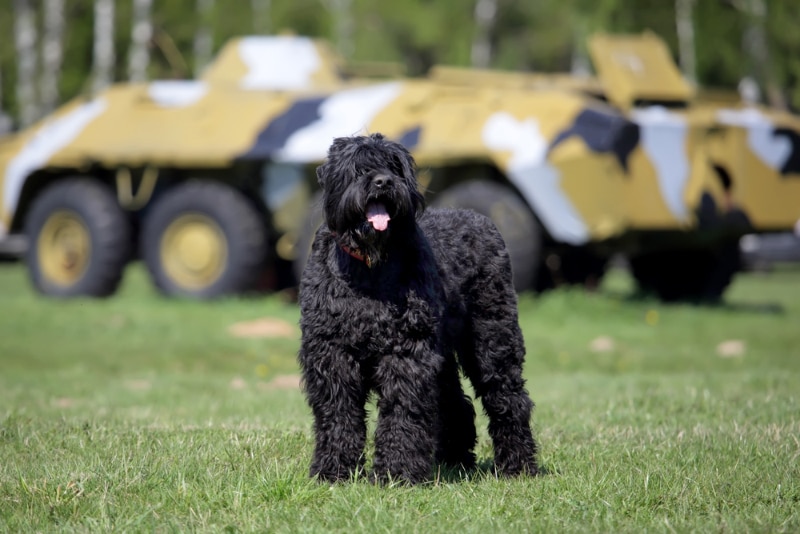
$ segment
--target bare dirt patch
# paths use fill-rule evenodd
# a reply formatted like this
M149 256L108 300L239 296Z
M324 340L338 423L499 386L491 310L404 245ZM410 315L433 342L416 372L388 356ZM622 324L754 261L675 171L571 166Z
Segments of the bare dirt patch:
M731 339L719 343L716 348L717 355L722 358L732 358L744 356L746 349L746 344L743 340Z
M301 377L298 375L281 375L268 382L262 384L262 388L265 390L293 390L301 388Z
M606 336L599 336L591 341L589 345L589 349L593 352L598 353L602 353L611 352L616 349L616 344L613 338Z
M239 322L231 325L227 328L228 333L234 337L241 338L298 338L298 330L296 326L288 322L281 319L269 317L265 317L254 320Z

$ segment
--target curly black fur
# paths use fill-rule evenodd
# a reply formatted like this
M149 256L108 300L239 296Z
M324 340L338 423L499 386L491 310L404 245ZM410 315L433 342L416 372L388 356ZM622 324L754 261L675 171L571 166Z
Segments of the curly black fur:
M467 210L425 210L423 197L418 190L414 160L405 148L378 135L336 138L317 174L324 196L325 223L317 233L300 285L302 343L299 356L307 399L313 412L316 443L310 473L327 482L348 479L365 466L366 403L371 392L377 392L378 419L375 440L374 476L379 480L397 479L416 484L430 478L434 462L471 469L475 466L475 413L471 400L465 395L459 380L459 366L469 379L489 418L489 433L494 444L496 469L501 475L537 474L536 445L530 429L531 401L525 389L522 371L525 349L519 326L509 258L501 236L489 219ZM366 212L373 206L384 206L389 227L369 222Z

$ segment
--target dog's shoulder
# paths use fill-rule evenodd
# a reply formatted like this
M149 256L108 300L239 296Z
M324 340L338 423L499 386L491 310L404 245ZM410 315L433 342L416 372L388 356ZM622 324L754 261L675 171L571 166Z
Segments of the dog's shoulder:
M469 209L433 208L427 210L419 222L421 230L431 244L439 260L445 263L458 262L467 265L477 265L500 258L507 258L507 251L504 239L490 218Z
M430 231L437 232L450 228L455 235L473 235L477 234L489 236L500 236L496 226L490 218L470 209L458 208L428 208L424 213L420 221L420 225L427 235Z

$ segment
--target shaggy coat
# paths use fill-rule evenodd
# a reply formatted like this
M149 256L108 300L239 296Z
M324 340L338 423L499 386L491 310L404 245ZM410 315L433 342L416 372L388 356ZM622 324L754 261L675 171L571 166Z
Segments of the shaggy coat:
M434 462L471 469L475 466L475 409L460 385L459 367L468 378L488 417L496 471L503 475L536 474L536 445L530 429L531 403L521 374L525 351L519 324L508 255L502 237L490 220L469 210L425 210L422 196L418 190L415 164L407 149L378 135L334 139L326 161L316 170L322 190L325 221L317 233L300 285L302 343L299 356L307 399L314 415L315 446L310 474L328 482L348 479L365 468L366 402L376 392L378 415L372 471L377 480L425 481L432 475Z

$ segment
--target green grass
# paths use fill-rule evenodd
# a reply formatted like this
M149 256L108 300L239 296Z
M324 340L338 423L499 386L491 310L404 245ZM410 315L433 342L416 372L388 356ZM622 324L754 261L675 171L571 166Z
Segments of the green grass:
M259 531L282 532L639 532L643 531L798 532L800 523L800 271L739 276L722 307L671 305L632 298L632 283L623 272L613 272L598 294L559 290L538 299L523 297L519 307L528 350L526 377L537 408L534 421L546 475L532 479L498 480L484 470L462 478L450 473L423 487L378 487L362 482L334 486L320 485L306 478L311 449L311 417L300 392L286 377L296 376L297 337L243 339L229 335L230 324L269 316L297 325L298 308L275 297L201 303L166 300L153 293L140 267L129 269L122 292L112 299L59 301L39 298L30 289L21 265L0 265L0 531ZM482 416L478 452L485 464L492 455ZM742 353L719 356L718 344L728 341Z

